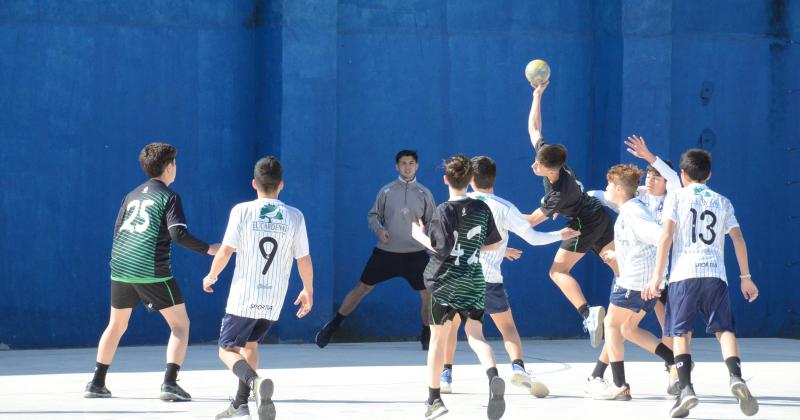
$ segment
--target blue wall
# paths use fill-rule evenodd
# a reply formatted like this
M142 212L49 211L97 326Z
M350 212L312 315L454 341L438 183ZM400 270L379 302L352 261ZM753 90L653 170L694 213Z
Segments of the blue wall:
M379 187L395 177L393 155L401 147L420 150L420 178L440 201L447 197L438 167L444 157L457 153L493 155L499 166L497 192L525 210L534 209L542 192L541 183L528 169L533 156L525 128L531 93L521 73L525 63L536 56L548 60L554 71L544 102L544 131L547 138L568 145L571 163L589 188L603 188L605 170L615 162L635 162L619 144L629 133L643 133L656 153L676 161L683 150L700 145L700 132L711 129L717 140L703 144L715 155L712 186L732 199L750 247L751 268L762 293L757 303L745 304L738 291L736 259L729 255L733 301L741 336L800 336L800 254L790 239L800 235L800 83L800 5L787 1L638 1L630 0L547 2L513 1L292 1L98 2L18 0L0 5L0 125L2 188L0 240L0 341L13 347L94 346L107 320L109 300L108 265L113 221L123 195L144 179L135 158L143 144L159 139L178 146L179 175L174 188L182 194L192 232L210 241L220 240L230 207L253 196L249 183L253 161L266 154L279 154L286 167L285 201L302 209L306 215L315 267L315 309L307 319L297 321L290 303L272 335L284 340L309 340L355 283L376 239L366 228L366 214ZM580 336L578 316L546 275L556 245L530 249L514 237L511 244L526 250L523 259L503 267L520 331L526 336ZM413 337L418 331L418 298L401 279L377 287L345 324L342 336L354 339ZM215 340L227 293L204 294L199 287L211 259L175 247L173 266L187 301L194 343ZM591 303L606 303L611 272L594 258L587 258L575 270ZM160 317L137 310L122 344L163 343L169 331ZM714 87L708 102L700 101L702 84ZM544 224L542 229L559 229L563 220ZM288 300L300 289L294 277Z

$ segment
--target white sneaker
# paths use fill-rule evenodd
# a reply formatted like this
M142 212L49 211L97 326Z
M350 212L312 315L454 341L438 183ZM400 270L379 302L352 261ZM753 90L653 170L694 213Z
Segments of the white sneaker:
M603 391L609 384L605 379L598 377L589 377L586 382L585 387L584 393L585 397L590 397Z
M590 337L591 346L597 348L603 337L603 325L605 314L605 308L601 306L594 306L589 308L589 315L583 322L584 330L589 333Z
M596 400L608 400L627 401L631 400L630 388L628 384L624 384L620 387L618 387L612 383L607 383L605 388L600 389L599 387L594 389L595 392L593 393L592 398Z
M532 395L538 398L543 398L549 395L549 390L547 386L536 378L532 376L519 365L512 365L512 369L513 373L511 379L511 383L518 386L527 388Z

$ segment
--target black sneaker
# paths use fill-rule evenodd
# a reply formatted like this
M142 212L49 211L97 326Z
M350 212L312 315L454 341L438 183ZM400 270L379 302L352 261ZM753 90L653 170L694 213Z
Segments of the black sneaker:
M170 401L174 402L181 401L191 401L191 395L179 386L177 383L175 384L162 383L161 388L160 399L164 401Z
M491 420L498 420L503 416L506 406L504 399L505 383L503 379L496 375L490 382L490 397L487 409L487 417Z
M426 400L426 414L425 419L430 420L435 419L444 415L448 413L448 410L443 403L442 399L436 399L432 404L428 404Z
M429 347L430 337L431 333L430 332L430 327L423 327L421 333L420 338L419 338L422 348L423 351L428 351Z
M328 345L336 329L331 325L331 321L330 323L325 324L321 330L316 334L315 341L316 345L320 348L323 348Z
M683 418L688 416L691 409L697 406L699 402L696 396L692 385L688 385L682 389L674 405L670 411L670 417L675 418Z
M256 400L258 417L259 420L274 420L276 416L276 411L275 406L271 398L274 391L274 384L269 378L259 378L254 379L252 388Z
M744 380L740 377L732 376L730 379L730 388L732 393L737 399L742 413L748 416L754 416L759 410L759 405L757 401L750 392Z
M110 398L112 395L110 391L104 386L99 386L90 381L85 387L84 398Z

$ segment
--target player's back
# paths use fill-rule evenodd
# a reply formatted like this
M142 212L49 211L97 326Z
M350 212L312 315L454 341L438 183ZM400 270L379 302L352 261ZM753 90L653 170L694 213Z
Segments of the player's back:
M731 203L727 198L709 188L705 184L693 183L668 196L664 211L664 220L671 219L677 224L673 237L672 259L670 283L691 278L715 277L727 282L724 261L724 250L725 236L732 229L738 226Z
M300 211L276 199L264 198L238 204L232 209L223 244L236 248L236 263L226 312L236 315L251 318L261 318L277 320L285 297L294 259L308 255L308 246L304 218Z

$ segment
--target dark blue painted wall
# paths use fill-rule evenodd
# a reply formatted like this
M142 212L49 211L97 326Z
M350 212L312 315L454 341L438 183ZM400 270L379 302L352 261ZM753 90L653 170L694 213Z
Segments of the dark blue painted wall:
M366 214L379 187L394 177L393 155L401 147L420 150L420 178L440 201L447 197L438 166L443 158L456 153L493 155L499 166L497 192L525 210L534 210L543 189L528 168L534 155L525 130L531 94L521 72L529 58L545 58L553 68L552 84L545 97L544 132L549 139L568 145L571 164L590 188L603 188L605 171L613 162L634 162L619 144L631 132L645 135L655 152L676 161L684 149L697 146L703 129L714 131L716 142L706 144L716 158L712 186L732 199L750 247L752 272L763 290L756 304L744 304L732 280L732 296L742 336L800 336L800 255L791 239L800 235L800 121L800 47L800 6L790 1L635 1L631 0L550 2L511 1L301 1L97 2L18 0L0 5L0 125L2 188L0 240L0 342L16 347L95 345L108 317L108 266L113 220L123 195L144 179L135 158L143 144L160 138L179 148L179 176L174 188L182 194L191 228L198 236L218 242L231 206L253 196L249 183L253 161L266 154L279 154L286 167L285 201L302 209L307 219L316 275L315 311L305 320L296 320L290 304L272 334L283 340L309 340L355 283L376 239L366 228ZM526 249L523 259L505 266L507 285L521 332L526 336L579 336L578 317L546 275L556 245L532 249L514 238L511 245ZM418 299L401 279L377 288L345 324L343 335L353 339L412 337L418 332ZM204 295L199 285L211 259L175 247L173 266L187 301L194 342L215 340L226 294ZM575 271L592 303L606 303L611 272L589 257ZM137 311L122 344L161 343L169 332L160 317ZM714 85L710 101L700 101L702 83ZM738 271L731 251L728 261L733 280ZM564 221L543 224L544 229L558 229ZM288 300L300 289L294 277Z

